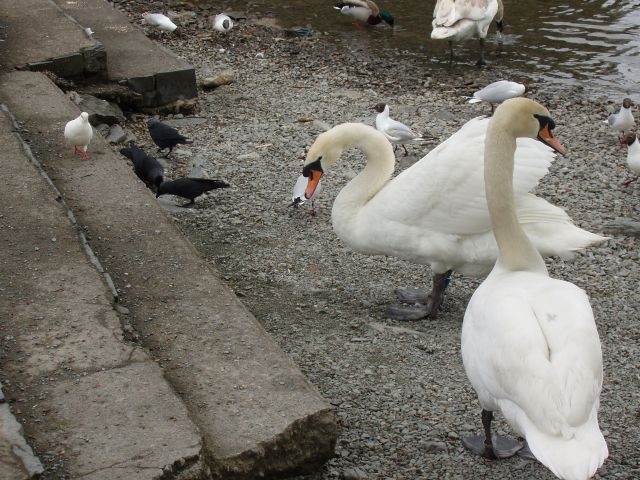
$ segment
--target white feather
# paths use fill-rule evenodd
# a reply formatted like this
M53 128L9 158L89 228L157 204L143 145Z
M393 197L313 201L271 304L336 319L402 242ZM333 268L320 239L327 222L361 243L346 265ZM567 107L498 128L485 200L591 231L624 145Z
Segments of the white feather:
M173 32L177 27L168 17L163 14L159 13L144 13L142 16L146 24L159 28L158 29L168 32Z

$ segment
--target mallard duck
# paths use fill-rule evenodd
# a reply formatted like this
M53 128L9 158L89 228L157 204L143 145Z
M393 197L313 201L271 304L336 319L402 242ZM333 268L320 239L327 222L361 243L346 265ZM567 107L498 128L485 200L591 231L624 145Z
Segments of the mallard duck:
M495 266L472 296L464 317L461 339L463 363L468 377L477 394L482 410L483 435L463 439L463 445L473 452L488 458L504 458L517 453L523 446L520 442L491 434L492 412L501 412L511 427L525 438L530 452L559 478L567 480L586 480L592 477L608 456L607 446L598 424L599 397L603 379L603 366L600 340L587 294L573 283L550 278L542 257L519 222L513 174L517 138L538 139L562 154L564 149L551 132L555 125L547 109L530 99L510 99L497 108L487 129L484 172L488 209L499 252Z
M356 25L360 22L364 24L372 26L380 24L383 21L392 26L394 25L394 18L387 10L380 10L378 6L371 0L353 0L345 2L340 2L333 7L341 12L341 13L355 18Z
M504 9L502 0L438 0L434 8L431 37L433 39L445 39L449 41L450 53L450 61L453 61L453 41L461 41L478 35L480 41L480 57L476 65L486 65L484 54L484 40L487 35L489 26L492 20L496 19L498 33L503 31L503 17Z

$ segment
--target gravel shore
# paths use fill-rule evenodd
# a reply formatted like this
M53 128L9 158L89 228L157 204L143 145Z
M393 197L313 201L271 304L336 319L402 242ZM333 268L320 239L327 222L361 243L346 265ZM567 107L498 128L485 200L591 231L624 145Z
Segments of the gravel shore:
M436 138L429 146L410 145L408 158L398 151L398 172L411 164L473 117L488 112L487 106L466 104L462 96L494 80L511 77L507 58L480 71L469 62L450 69L407 54L380 58L368 48L365 31L352 43L320 33L312 38L290 38L281 29L244 20L226 37L208 29L206 16L216 12L196 10L194 14L179 11L179 35L153 35L195 66L199 79L233 69L237 80L214 90L201 90L194 116L205 120L176 117L172 120L194 143L178 149L166 172L169 179L195 173L228 181L233 186L198 199L193 209L170 209L179 225L197 248L337 410L342 427L335 458L308 479L553 479L553 475L538 463L518 458L494 462L473 457L462 448L460 436L481 431L479 406L461 365L460 328L467 302L480 281L454 274L438 319L404 323L386 320L383 308L394 301L394 287L429 285L430 269L391 258L362 256L347 249L331 229L331 205L339 190L362 169L363 157L352 150L325 176L315 215L310 215L308 205L290 209L290 191L302 168L301 155L325 127L352 120L373 124L375 103L388 101L392 117ZM609 236L610 240L568 262L553 259L547 262L552 276L573 282L589 293L603 345L605 380L601 397L600 423L611 453L596 478L640 479L640 378L637 367L640 339L637 326L640 278L638 236L620 233L613 225L621 218L637 221L640 216L640 183L620 188L627 175L624 152L602 121L617 105L604 100L583 98L579 90L550 90L543 84L527 78L533 90L527 94L547 106L557 123L556 134L569 149L567 157L557 159L536 193L566 210L580 227ZM135 115L127 124L153 152L143 118ZM115 2L137 22L144 2ZM496 425L502 433L512 434L498 414Z

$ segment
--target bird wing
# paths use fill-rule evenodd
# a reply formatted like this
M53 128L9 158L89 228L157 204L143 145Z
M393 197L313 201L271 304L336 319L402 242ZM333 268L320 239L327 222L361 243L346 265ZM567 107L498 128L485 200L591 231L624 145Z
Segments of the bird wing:
M405 170L390 181L361 209L361 214L375 221L382 221L414 227L420 231L437 231L442 233L464 235L487 232L491 227L484 187L484 141L489 119L479 117L469 121L457 132L430 152L417 163ZM517 140L514 174L514 193L517 198L531 190L546 173L555 156L550 148L535 140L523 138Z
M153 125L149 130L152 137L160 139L169 141L182 140L186 140L186 137L181 134L175 129L168 125L158 122Z
M450 27L462 20L468 20L479 21L485 19L490 15L492 19L497 12L497 0L438 0L434 9L434 24L440 26Z
M491 396L496 403L509 402L517 405L540 430L555 435L563 435L570 428L579 426L587 422L598 399L602 383L602 364L601 347L590 304L586 293L573 284L531 272L507 272L502 278L486 280L473 296L465 314L462 337L464 365L475 389Z
M417 136L408 126L398 121L392 119L388 119L385 126L385 133L390 136L398 140L406 140L416 138Z

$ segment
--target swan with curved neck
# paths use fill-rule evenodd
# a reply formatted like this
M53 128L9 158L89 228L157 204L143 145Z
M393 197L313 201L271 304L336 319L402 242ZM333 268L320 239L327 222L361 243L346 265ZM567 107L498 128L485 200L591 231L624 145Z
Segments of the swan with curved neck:
M518 222L514 197L513 168L517 137L539 138L547 143L558 142L549 135L554 123L548 111L537 103L527 99L511 99L497 109L487 130L485 154L485 174L486 194L491 221L500 253L493 270L472 296L466 311L462 329L462 356L467 375L477 394L482 408L484 435L465 438L462 443L473 452L489 458L502 458L516 454L524 445L504 437L492 435L491 426L494 411L501 411L510 425L526 439L530 452L559 478L567 480L586 480L592 477L608 455L607 445L598 425L597 414L603 375L600 340L586 292L571 283L550 278L542 258Z
M414 307L393 307L387 310L387 315L398 320L415 320L426 316L435 317L452 270L471 276L485 275L491 270L498 252L491 226L485 198L483 175L484 138L489 119L477 118L466 123L457 133L435 148L419 161L392 179L395 163L392 146L381 132L367 125L355 123L341 124L319 135L309 150L302 173L308 180L305 196L310 199L322 176L339 158L344 151L353 147L362 151L368 159L364 169L341 190L333 205L332 220L334 231L351 249L365 254L391 256L432 267L433 281L431 292L412 289L399 289L395 292L403 302L418 305ZM517 216L538 250L545 256L556 255L566 257L572 253L604 238L576 227L562 209L528 193L546 173L555 156L552 149L532 139L518 139L516 158L516 196Z

